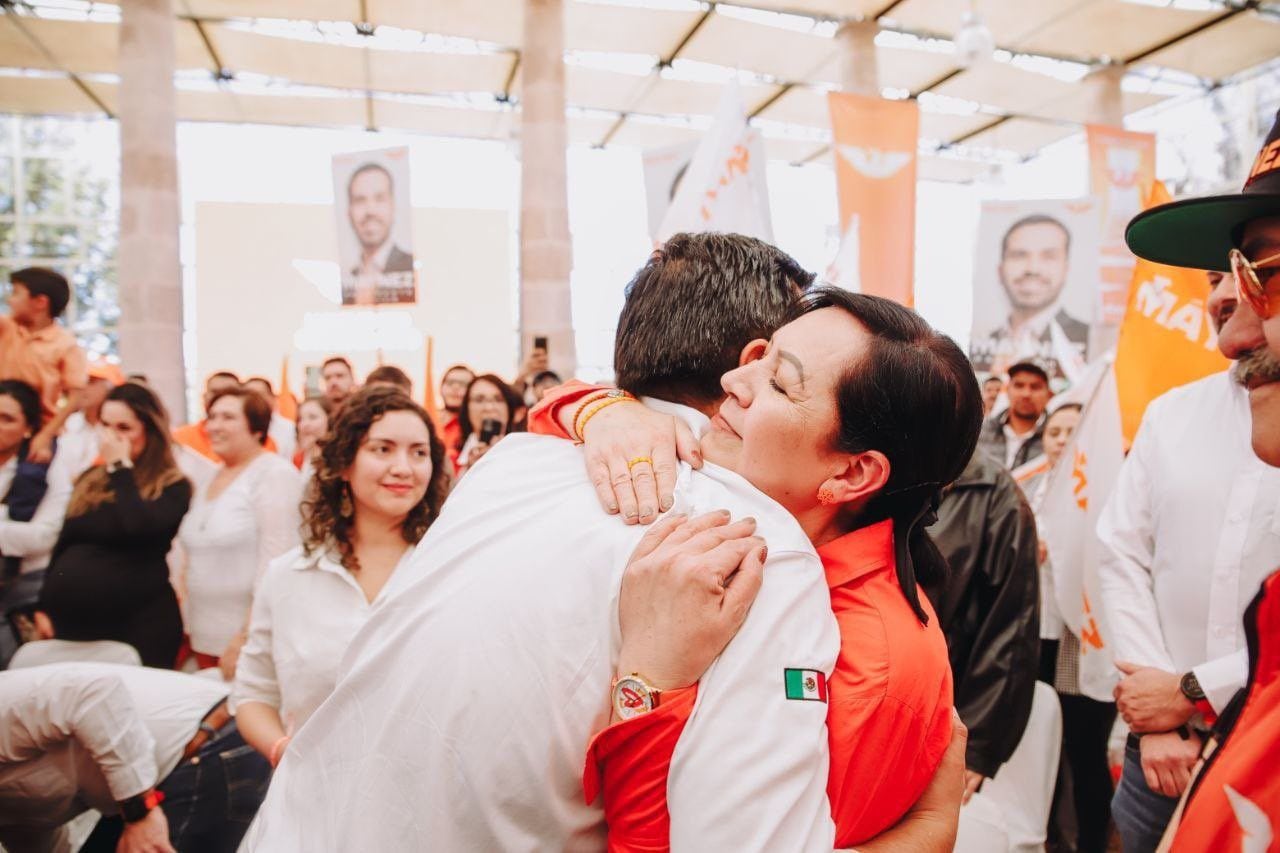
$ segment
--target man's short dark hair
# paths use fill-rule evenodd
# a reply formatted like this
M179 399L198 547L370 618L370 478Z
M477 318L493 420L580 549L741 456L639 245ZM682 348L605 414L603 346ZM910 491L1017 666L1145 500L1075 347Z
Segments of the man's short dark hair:
M534 376L530 384L536 386L546 381L551 381L561 385L563 381L559 375L553 371L549 370L545 370L540 372Z
M269 393L273 395L275 394L273 385L267 377L255 376L244 380L243 385L247 386L251 383L259 382L265 385Z
M1021 228L1035 225L1046 224L1054 225L1063 232L1065 243L1065 249L1069 253L1071 242L1071 234L1069 229L1058 219L1050 215L1037 213L1026 216L1016 221L1007 229L1002 238L1001 247L1001 259L1005 256L1011 235L1017 230Z
M228 371L216 371L210 375L206 380L206 387L215 380L220 379L226 379L230 380L238 385L241 384L241 380L235 373Z
M614 365L619 387L638 395L646 395L697 406L713 404L724 396L720 383L722 375L737 366L742 348L753 339L770 337L785 322L799 295L809 287L815 277L788 255L761 240L736 234L682 233L672 236L661 249L656 250L628 285L616 335Z
M32 297L43 296L47 298L49 317L54 320L63 314L70 300L70 289L66 278L54 270L42 267L28 267L13 272L10 277L11 283L22 285Z
M365 382L366 386L376 384L388 384L396 387L408 393L412 392L412 382L410 378L403 370L393 365L383 365L376 368L367 375Z
M394 179L388 169L379 163L373 162L367 162L360 165L351 175L348 182L347 191L348 200L350 198L353 185L357 178L362 174L373 171L377 171L383 173L386 177L388 181L390 190L394 195Z
M354 371L352 365L345 357L339 356L335 356L327 359L322 363L321 370L322 371L330 365L333 364L342 364L352 376L354 379Z

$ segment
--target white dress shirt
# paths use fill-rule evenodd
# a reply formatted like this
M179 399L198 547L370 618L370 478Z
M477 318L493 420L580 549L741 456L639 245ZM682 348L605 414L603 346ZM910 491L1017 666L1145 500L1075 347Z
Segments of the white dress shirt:
M1215 710L1221 711L1247 679L1247 655L1241 616L1265 577L1280 566L1280 471L1258 460L1250 448L1251 421L1247 393L1223 372L1170 391L1150 403L1112 495L1100 518L1097 531L1103 545L1099 570L1104 609L1115 636L1115 658L1180 674L1193 670Z
M330 693L338 677L339 664L353 635L368 619L373 607L386 593L386 585L373 602L369 602L354 576L326 551L305 555L301 545L272 561L254 597L253 612L248 639L240 654L231 701L233 712L243 702L260 702L277 710L287 731L299 729ZM394 571L404 568L413 552L409 550Z
M32 830L56 831L62 824L90 808L114 815L117 802L152 788L173 771L205 715L226 696L229 687L218 681L160 669L101 663L64 663L0 672L0 845L16 844L6 838L20 836L25 844L32 844Z
M74 454L64 454L60 441L59 446L46 475L47 489L32 518L24 522L9 519L9 506L0 503L0 555L21 557L20 573L25 573L45 568L48 564L62 526L76 474ZM0 467L0 500L9 492L18 462L15 457Z
M255 585L271 561L299 544L301 482L295 467L274 454L260 453L213 501L208 498L208 486L197 491L177 537L186 555L187 628L194 651L216 656L221 655L232 638L243 629L248 619Z
M352 642L335 691L291 742L243 849L275 852L323 849L447 850L602 851L606 832L600 803L584 804L581 782L588 740L610 720L610 693L620 643L616 606L623 570L644 529L603 513L584 467L581 449L561 439L516 433L503 439L460 482L408 566L391 578L384 601ZM701 682L695 708L674 753L668 788L672 850L832 850L834 828L825 789L829 765L824 703L786 700L783 671L788 667L831 671L840 646L822 565L795 519L733 472L708 464L701 473L680 466L674 511L696 514L723 508L738 518L753 514L770 547L762 589L741 631ZM690 409L659 404L703 430L708 420Z

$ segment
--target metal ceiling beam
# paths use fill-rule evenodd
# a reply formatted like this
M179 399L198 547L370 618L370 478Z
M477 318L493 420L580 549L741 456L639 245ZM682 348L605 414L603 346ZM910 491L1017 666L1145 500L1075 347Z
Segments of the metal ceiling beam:
M18 15L13 12L11 3L0 4L0 13L7 15L14 25L37 50L44 55L47 61L62 71L81 92L110 119L114 119L115 115L106 105L87 85L79 75L68 70L57 58L22 22L22 16Z

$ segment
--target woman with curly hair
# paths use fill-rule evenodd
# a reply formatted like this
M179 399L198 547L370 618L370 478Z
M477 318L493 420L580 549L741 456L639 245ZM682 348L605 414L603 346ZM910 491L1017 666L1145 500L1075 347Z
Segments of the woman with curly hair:
M388 580L407 560L440 511L449 486L443 447L426 412L399 389L373 386L348 398L324 440L304 502L303 544L272 562L255 597L248 639L239 659L231 701L243 737L275 765L292 735L331 692L337 676L337 667L353 635L365 623Z

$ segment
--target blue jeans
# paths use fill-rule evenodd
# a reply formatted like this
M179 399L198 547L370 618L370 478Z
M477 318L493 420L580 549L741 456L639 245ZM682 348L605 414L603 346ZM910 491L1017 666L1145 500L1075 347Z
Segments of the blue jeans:
M1122 775L1112 801L1112 816L1122 839L1124 853L1153 853L1157 848L1179 802L1178 798L1171 798L1149 789L1141 765L1141 757L1136 738L1131 737L1126 746Z
M269 762L244 741L232 720L194 756L174 769L157 787L165 795L161 807L169 824L170 842L181 853L235 853L265 795L271 772ZM98 824L81 852L113 851L123 827L120 817L104 817Z

